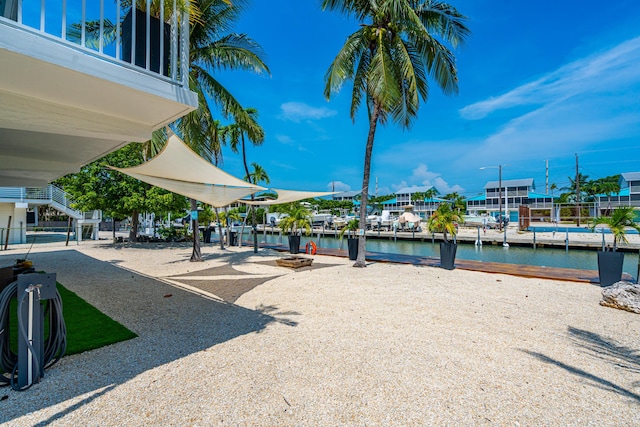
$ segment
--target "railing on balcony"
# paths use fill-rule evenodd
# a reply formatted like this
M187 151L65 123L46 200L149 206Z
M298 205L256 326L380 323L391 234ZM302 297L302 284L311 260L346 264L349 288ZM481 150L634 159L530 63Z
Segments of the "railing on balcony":
M127 67L131 67L159 78L167 79L182 86L188 86L189 15L184 5L189 3L178 0L11 0L0 2L0 24L17 25L24 29L63 44Z
M0 200L11 201L32 202L40 201L48 203L55 208L76 219L93 220L102 220L102 212L98 210L83 212L74 208L76 201L72 198L63 190L51 184L46 187L0 187Z

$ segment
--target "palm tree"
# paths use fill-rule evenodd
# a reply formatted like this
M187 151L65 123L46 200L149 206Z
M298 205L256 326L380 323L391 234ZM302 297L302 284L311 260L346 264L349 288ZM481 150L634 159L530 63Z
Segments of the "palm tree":
M258 164L254 162L252 163L253 171L245 176L244 180L257 185L258 183L263 182L268 185L270 183L270 179L263 167ZM249 216L249 212L253 213L252 214L252 223L254 246L254 253L257 253L257 236L256 225L255 208L253 205L249 205L246 213L245 220L242 227L241 236L244 232L244 228L246 221ZM254 194L252 194L250 199L254 200L255 198Z
M280 220L279 227L285 232L290 231L292 235L296 234L298 230L305 229L307 236L311 231L311 212L299 202L287 204L282 211L288 215Z
M353 121L363 100L367 107L369 128L365 152L359 223L360 229L365 229L372 153L375 134L378 123L385 125L389 119L408 129L416 117L421 99L426 101L428 94L428 76L433 77L446 95L458 93L457 74L454 55L436 36L455 48L463 42L469 31L464 25L465 17L450 5L436 0L427 0L422 2L403 0L322 0L323 10L334 10L355 18L362 22L356 32L349 36L325 75L325 98L330 99L332 93L339 91L346 81L353 80L350 115ZM359 242L358 256L354 267L364 267L366 238L361 235Z
M264 141L265 134L263 128L257 123L258 111L254 108L247 108L243 110L245 111L247 120L233 123L228 125L224 137L226 143L227 141L232 152L237 153L241 152L246 176L250 175L247 161L245 137L255 146L261 145Z
M220 142L222 130L218 122L214 120L210 103L218 107L224 117L233 117L236 123L240 123L254 135L252 125L254 121L249 114L225 87L213 76L213 72L226 69L238 69L260 73L270 71L262 58L262 51L259 45L244 34L227 33L238 18L247 1L234 0L232 5L226 0L192 0L188 3L198 9L198 19L192 22L190 30L189 68L189 87L198 95L199 107L176 122L172 126L185 142L199 155L217 165L222 163L222 155ZM197 233L198 223L194 221L194 243L191 261L202 261ZM191 207L193 211L198 203L191 199Z
M608 217L599 217L594 219L592 223L592 229L595 229L597 225L602 224L608 226L614 237L613 251L616 251L618 244L623 242L628 244L628 240L626 237L626 229L631 228L640 232L640 226L634 222L635 214L634 208L630 206L624 207L617 207L613 212L612 216Z
M602 183L601 188L602 192L607 195L608 200L607 213L610 213L611 209L611 198L612 194L616 194L620 192L620 187L619 183L609 181L607 182Z
M433 200L439 193L437 189L435 187L431 187L430 189L425 192L425 198L429 200L429 204L430 210L429 208L430 212L433 206Z
M466 206L465 197L455 192L447 194L443 197L445 200L449 200L451 202L452 206L457 212L459 215L461 211L462 211L466 210Z
M451 207L448 203L441 203L438 208L430 218L427 224L428 230L431 232L442 232L444 241L448 242L447 232L453 236L457 235L457 224L462 222L461 216L455 211Z

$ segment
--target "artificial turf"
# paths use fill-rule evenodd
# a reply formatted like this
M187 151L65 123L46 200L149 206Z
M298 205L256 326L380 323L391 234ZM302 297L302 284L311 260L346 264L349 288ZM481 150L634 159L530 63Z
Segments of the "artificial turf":
M62 299L63 315L67 332L67 347L64 355L80 353L137 337L137 335L118 322L112 319L87 302L76 294L57 282L57 289ZM11 349L17 353L17 342L18 330L16 308L18 303L14 300L11 307L11 317L17 321L12 321L10 326L11 340ZM44 334L46 339L49 329L48 321L45 321L45 327Z
M63 314L67 331L67 348L65 354L69 355L79 353L137 337L137 335L118 322L104 314L81 298L58 283L57 288L61 296L63 304Z

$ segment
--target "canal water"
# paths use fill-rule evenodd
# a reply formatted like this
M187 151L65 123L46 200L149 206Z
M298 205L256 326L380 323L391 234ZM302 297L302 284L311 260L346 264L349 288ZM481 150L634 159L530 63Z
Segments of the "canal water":
M472 244L461 244L457 247L457 259L473 260L491 262L593 270L597 270L597 251L571 249L538 248L514 246L506 248L499 245L484 245L478 247ZM439 257L439 242L424 241L392 240L368 238L366 243L368 251L386 253L423 256ZM347 241L327 236L319 238L316 234L312 237L302 236L300 245L304 247L311 238L319 247L344 249L346 254ZM636 278L638 269L638 253L625 253L624 271ZM264 242L266 237L266 243L288 245L287 235L283 236L258 233L258 242ZM249 241L253 238L245 232L243 241Z

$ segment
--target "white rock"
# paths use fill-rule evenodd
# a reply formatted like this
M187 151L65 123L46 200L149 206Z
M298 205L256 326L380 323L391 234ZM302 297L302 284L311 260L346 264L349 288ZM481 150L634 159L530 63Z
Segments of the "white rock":
M603 298L600 302L600 305L616 308L640 314L640 285L623 281L619 281L610 286L603 288L602 293Z

